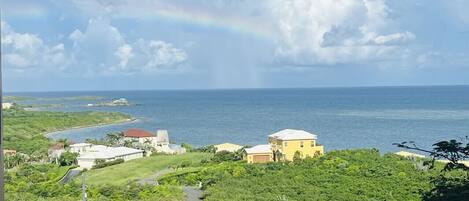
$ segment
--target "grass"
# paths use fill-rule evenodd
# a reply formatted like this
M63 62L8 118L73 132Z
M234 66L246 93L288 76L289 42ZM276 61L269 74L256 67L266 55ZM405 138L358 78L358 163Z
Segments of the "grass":
M100 169L90 170L86 172L87 183L93 185L103 185L101 184L120 185L125 184L129 182L134 181L145 178L150 177L160 171L172 165L176 165L185 162L190 162L193 164L199 163L202 159L207 159L212 155L205 153L185 153L187 154L175 155L160 155L148 157L137 159L120 164Z

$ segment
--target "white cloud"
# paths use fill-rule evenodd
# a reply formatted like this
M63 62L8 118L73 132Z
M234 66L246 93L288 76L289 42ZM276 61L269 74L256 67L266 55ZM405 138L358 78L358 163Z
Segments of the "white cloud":
M19 33L13 30L5 21L1 21L2 33L2 45L4 58L6 63L6 67L19 68L23 69L36 67L49 68L51 67L61 69L68 65L65 53L64 45L61 43L51 47L43 42L43 41L39 36L28 33Z
M137 43L142 52L144 53L147 58L145 65L146 70L155 70L161 67L168 67L180 64L184 62L187 58L187 54L184 50L176 48L171 44L163 41L154 41L156 40L145 41L141 38Z
M389 16L390 10L382 0L340 0L336 1L322 0L315 1L303 0L295 1L273 1L271 5L273 17L277 22L277 26L281 36L277 41L278 46L276 54L280 62L302 65L318 65L344 63L355 63L368 62L401 58L396 52L402 52L405 47L401 45L411 41L416 37L412 32L398 30Z
M400 33L396 33L387 35L383 35L379 36L374 39L374 42L379 45L390 44L396 44L405 43L411 41L415 39L415 35L413 33L406 31L407 32Z
M115 51L115 55L120 59L119 65L121 68L125 68L126 67L128 62L134 55L132 52L132 48L130 45L126 44L120 46L116 52Z
M83 36L83 34L80 30L76 29L76 30L72 32L69 36L69 40L70 38L71 40L76 41L80 40Z
M85 31L75 30L68 36L73 42L73 54L75 65L83 67L83 71L93 74L97 73L102 74L129 73L155 71L161 68L175 67L183 63L187 58L186 52L182 49L175 48L172 44L167 42L154 40L148 40L140 39L135 42L127 42L120 32L116 27L112 26L109 20L102 18L94 18L89 21Z

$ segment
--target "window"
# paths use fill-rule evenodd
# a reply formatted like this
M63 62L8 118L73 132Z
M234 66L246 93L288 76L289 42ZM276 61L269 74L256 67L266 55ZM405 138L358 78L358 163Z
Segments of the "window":
M303 148L304 146L304 142L302 140L300 143L300 147Z
M311 141L311 147L314 147L315 145L315 141Z
M284 142L284 146L287 147L288 146L288 142Z

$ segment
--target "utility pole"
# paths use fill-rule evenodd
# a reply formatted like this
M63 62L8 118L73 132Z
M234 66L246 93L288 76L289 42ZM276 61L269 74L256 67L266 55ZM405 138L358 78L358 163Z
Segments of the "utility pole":
M5 192L4 191L4 170L5 172L4 165L3 146L3 111L2 113L3 107L3 93L2 86L3 88L2 79L2 62L1 58L2 52L1 44L0 46L0 104L2 104L2 109L0 109L0 201L2 201L5 199L4 196ZM2 42L1 39L1 25L0 27L0 45ZM0 20L1 18L1 9L0 11Z
M83 172L82 175L82 201L86 201L87 200L86 185L86 181L85 172Z

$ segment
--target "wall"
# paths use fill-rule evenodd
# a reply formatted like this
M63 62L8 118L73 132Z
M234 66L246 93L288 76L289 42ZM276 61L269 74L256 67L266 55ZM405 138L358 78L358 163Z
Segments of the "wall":
M324 148L321 144L321 146L317 146L316 144L316 140L290 140L284 141L280 140L270 139L269 141L274 144L272 144L272 145L274 152L278 149L279 150L285 155L285 160L289 160L289 161L293 160L294 155L296 151L300 152L302 158L308 157L314 157L317 152L321 156L324 152ZM301 147L301 142L303 142L303 147ZM287 146L285 146L285 143L287 143Z

